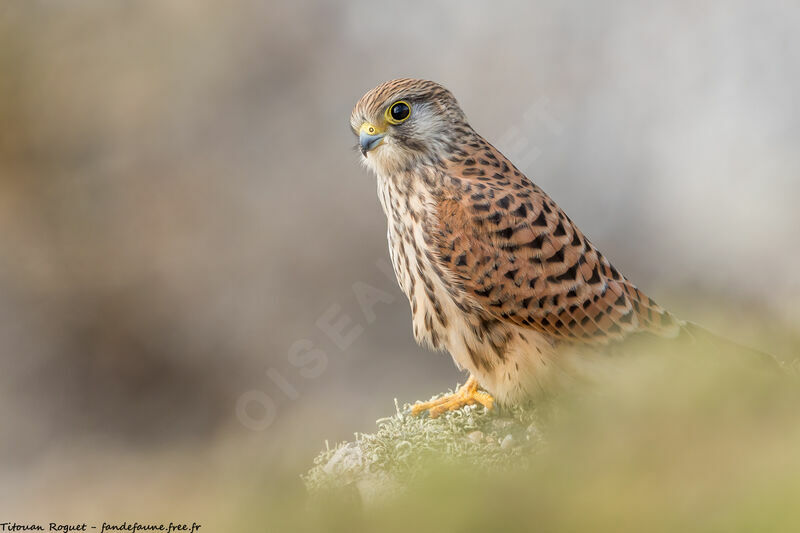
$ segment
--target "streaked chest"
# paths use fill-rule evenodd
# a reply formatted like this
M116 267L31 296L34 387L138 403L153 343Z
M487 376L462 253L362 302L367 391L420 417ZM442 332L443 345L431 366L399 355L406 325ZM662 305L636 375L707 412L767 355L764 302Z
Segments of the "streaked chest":
M447 283L437 265L426 237L435 221L432 217L433 193L426 187L412 179L400 180L378 176L378 194L387 219L387 237L391 260L399 285L409 300L412 312L415 339L439 350L447 335L446 327L452 322L454 305L448 290Z

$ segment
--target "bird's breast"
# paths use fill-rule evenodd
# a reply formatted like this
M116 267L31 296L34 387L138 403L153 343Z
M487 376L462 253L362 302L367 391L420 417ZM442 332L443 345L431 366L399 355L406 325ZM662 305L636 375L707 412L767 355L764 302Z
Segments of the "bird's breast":
M428 345L435 349L446 349L449 329L454 319L455 304L440 271L433 261L433 252L425 240L426 228L430 221L431 194L425 187L415 186L412 179L399 180L379 177L378 182L379 197L387 219L387 236L392 264L399 284L409 301L412 311L414 336L419 343Z
M552 346L549 340L537 332L507 324L481 312L475 301L447 276L444 269L436 263L436 253L426 239L436 219L429 206L433 205L433 193L423 187L400 187L392 179L378 179L378 193L388 221L387 235L391 259L397 279L411 306L414 337L419 343L440 350L447 350L459 367L470 371L486 389L495 394L499 401L511 401L529 394L532 388L540 389L544 381L543 374L552 374L557 367L551 364L549 369L545 360L552 354Z

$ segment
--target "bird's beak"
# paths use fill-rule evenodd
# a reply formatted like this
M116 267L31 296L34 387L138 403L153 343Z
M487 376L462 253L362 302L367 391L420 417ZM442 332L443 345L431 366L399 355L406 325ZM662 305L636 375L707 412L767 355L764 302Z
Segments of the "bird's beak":
M366 122L361 125L359 136L359 142L362 155L366 156L368 152L378 147L383 141L386 134L384 129L378 127L371 124L371 123Z

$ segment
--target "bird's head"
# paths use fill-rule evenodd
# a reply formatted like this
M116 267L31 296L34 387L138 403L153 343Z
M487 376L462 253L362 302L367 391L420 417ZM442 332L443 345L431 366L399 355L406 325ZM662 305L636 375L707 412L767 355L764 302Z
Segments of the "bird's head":
M377 173L390 173L410 168L419 163L444 160L472 131L464 114L450 91L435 82L416 79L396 79L380 85L365 94L354 107L350 120L351 127L358 140L357 148L362 154L364 163Z

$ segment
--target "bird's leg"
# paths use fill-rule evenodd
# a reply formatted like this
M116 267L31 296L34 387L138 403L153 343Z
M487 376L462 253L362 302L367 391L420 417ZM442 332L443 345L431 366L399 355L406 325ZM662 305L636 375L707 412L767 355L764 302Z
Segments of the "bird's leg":
M412 406L411 413L417 415L424 411L429 411L430 418L435 418L445 412L459 409L466 405L472 405L478 403L484 406L488 409L492 409L494 403L494 399L489 393L478 390L479 385L475 377L471 375L465 384L454 393L435 400L418 403Z

